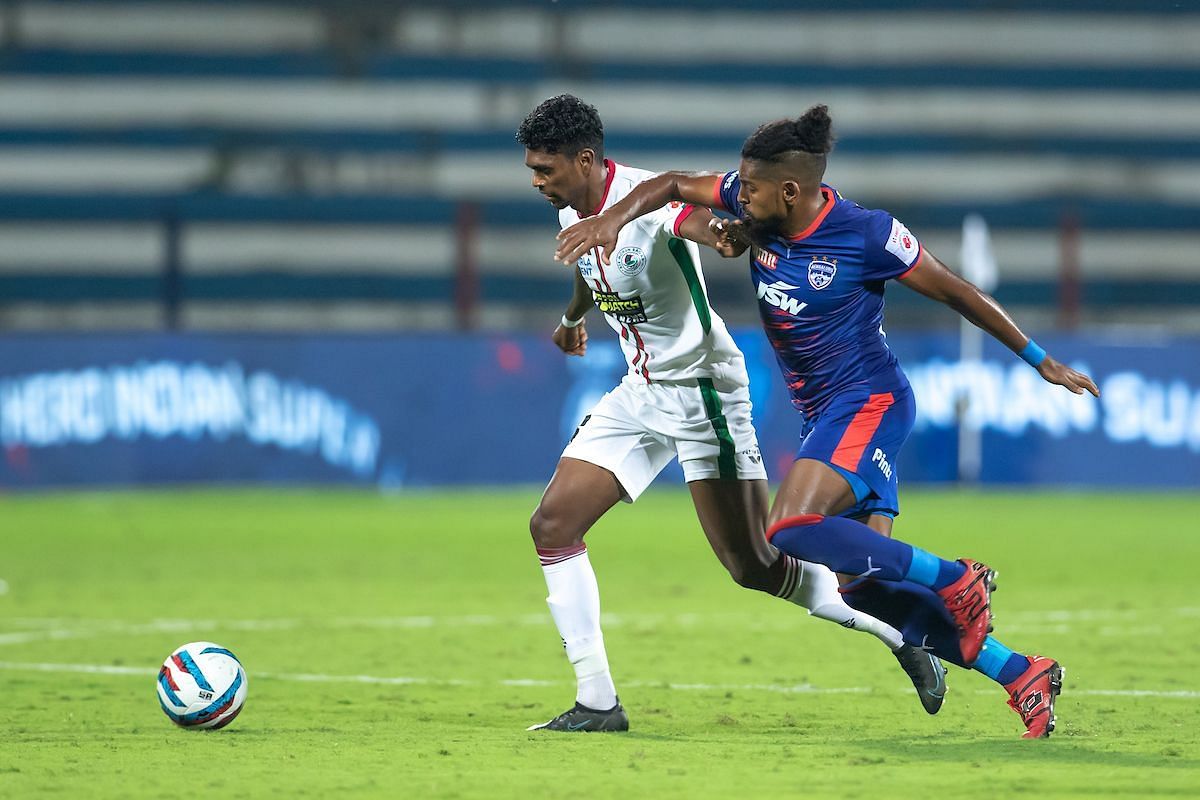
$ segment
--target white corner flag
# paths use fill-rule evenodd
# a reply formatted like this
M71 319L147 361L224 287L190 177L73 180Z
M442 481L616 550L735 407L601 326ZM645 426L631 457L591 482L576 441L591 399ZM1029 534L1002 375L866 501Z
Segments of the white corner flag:
M993 292L998 284L998 270L986 222L979 213L971 213L964 218L960 260L964 277L985 292ZM958 479L964 483L978 483L982 466L982 436L979 427L971 424L971 405L973 393L970 386L962 385L960 389L960 401L958 405ZM983 331L963 318L960 329L960 362L978 365L982 358Z

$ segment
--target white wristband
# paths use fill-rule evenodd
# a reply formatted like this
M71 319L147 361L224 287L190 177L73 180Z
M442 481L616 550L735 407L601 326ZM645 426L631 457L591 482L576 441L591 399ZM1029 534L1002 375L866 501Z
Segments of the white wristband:
M567 328L576 328L584 322L584 317L577 320L571 320L564 314L561 319L560 326Z

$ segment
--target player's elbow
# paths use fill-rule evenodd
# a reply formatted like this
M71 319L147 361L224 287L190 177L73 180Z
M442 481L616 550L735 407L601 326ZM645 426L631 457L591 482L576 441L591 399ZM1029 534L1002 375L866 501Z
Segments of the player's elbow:
M666 189L669 195L669 201L676 202L684 202L688 199L685 196L686 193L683 184L684 179L688 178L689 174L685 172L675 171L664 173L660 176L666 185Z

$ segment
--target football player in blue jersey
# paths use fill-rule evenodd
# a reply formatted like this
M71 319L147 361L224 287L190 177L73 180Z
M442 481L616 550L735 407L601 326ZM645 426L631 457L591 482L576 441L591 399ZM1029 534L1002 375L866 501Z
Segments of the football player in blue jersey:
M595 246L606 258L621 226L670 201L688 202L733 214L737 221L720 226L724 236L752 242L750 264L765 332L773 347L794 404L804 418L802 443L772 505L768 538L779 549L804 560L822 563L839 573L846 602L895 625L911 643L923 645L942 658L979 671L1003 685L1026 727L1025 738L1042 738L1054 731L1054 704L1062 684L1063 669L1054 659L1015 653L989 635L992 629L990 598L996 571L971 558L950 561L890 537L898 507L896 460L916 418L912 389L882 333L884 285L890 278L950 307L1013 350L1047 381L1077 393L1099 394L1093 379L1055 360L1025 334L995 300L948 269L898 220L885 211L864 209L822 182L833 139L828 108L820 104L798 118L765 123L745 141L738 170L724 173L665 173L646 181L603 213L561 232L556 257L569 264Z

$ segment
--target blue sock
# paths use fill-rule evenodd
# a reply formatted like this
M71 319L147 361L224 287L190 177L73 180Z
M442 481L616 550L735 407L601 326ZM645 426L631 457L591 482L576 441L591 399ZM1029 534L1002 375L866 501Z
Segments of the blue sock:
M964 668L969 668L963 661L959 647L959 633L942 600L933 590L910 581L887 582L865 581L842 590L844 601L853 608L875 617L891 625L900 631L905 641L912 645L926 648L943 660Z
M932 590L907 581L888 583L866 581L852 590L843 590L843 597L849 606L886 622L899 630L907 643L926 648L942 660L979 671L1004 686L1018 679L1030 667L1027 657L1011 650L989 635L975 663L968 667L961 658L957 628L940 599Z
M961 562L943 560L928 552L916 547L912 547L912 559L905 578L918 584L939 590L955 582L965 573L965 567Z
M992 637L988 635L973 668L991 678L1002 685L1007 685L1018 679L1029 667L1029 662L1027 657L1010 649Z
M838 573L891 581L907 580L937 589L950 584L966 570L960 563L944 561L920 549L882 535L864 524L847 518L804 515L780 521L769 532L770 541L782 551L802 560L823 564Z

